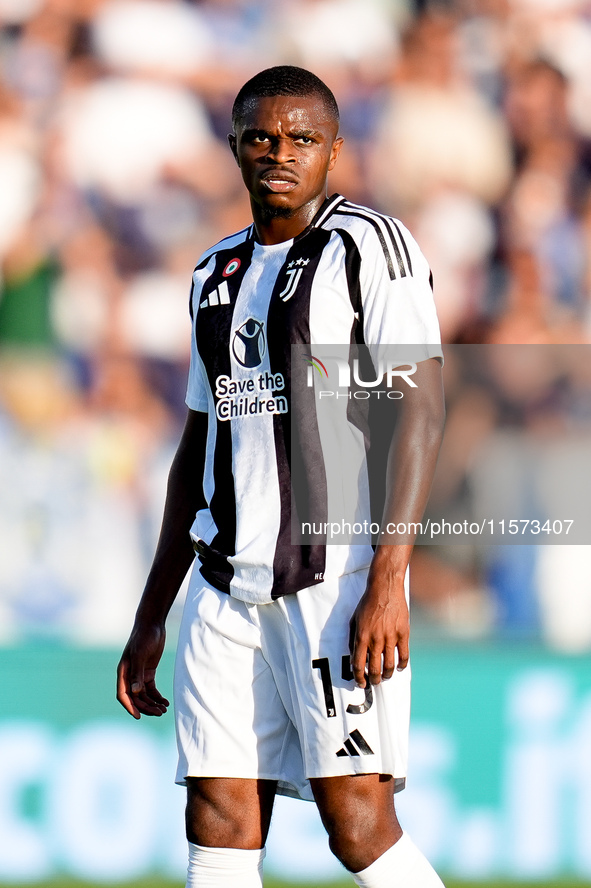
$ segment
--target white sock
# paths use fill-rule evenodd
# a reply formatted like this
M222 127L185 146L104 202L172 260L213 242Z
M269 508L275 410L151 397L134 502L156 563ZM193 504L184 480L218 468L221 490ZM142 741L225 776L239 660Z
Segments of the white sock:
M400 839L367 868L357 873L352 873L355 883L362 888L442 888L443 883L433 868L422 853L414 844L406 832Z
M189 862L188 866L186 888L262 888L263 884L262 878L263 862L265 855L265 849L250 850L227 848L208 847L194 844L189 842Z

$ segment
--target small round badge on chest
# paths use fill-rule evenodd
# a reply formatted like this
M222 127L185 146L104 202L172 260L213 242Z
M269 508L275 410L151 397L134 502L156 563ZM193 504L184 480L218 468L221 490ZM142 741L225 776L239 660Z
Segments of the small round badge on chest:
M223 270L222 274L224 277L228 277L235 273L239 268L241 264L240 260L237 258L233 258L235 259L230 260Z

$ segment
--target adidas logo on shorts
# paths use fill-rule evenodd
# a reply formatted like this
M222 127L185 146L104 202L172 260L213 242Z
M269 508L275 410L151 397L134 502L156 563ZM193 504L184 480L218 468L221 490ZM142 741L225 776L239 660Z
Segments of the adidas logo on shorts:
M358 729L356 729L349 733L349 737L344 742L344 747L337 751L336 756L341 757L347 756L374 755L373 751Z

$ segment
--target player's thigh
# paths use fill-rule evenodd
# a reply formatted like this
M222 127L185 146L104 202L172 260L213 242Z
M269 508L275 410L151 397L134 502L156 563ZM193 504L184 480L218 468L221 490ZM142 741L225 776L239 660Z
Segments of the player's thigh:
M257 623L256 609L212 588L198 580L190 585L178 641L174 686L175 709L179 759L176 781L184 785L188 777L209 777L254 780L276 780L282 777L281 765L290 723L276 686L271 670L260 649L260 630Z
M212 847L251 849L263 848L266 840L270 824L276 787L276 781L257 779L197 777L187 777L187 799L186 818L187 838L191 843Z

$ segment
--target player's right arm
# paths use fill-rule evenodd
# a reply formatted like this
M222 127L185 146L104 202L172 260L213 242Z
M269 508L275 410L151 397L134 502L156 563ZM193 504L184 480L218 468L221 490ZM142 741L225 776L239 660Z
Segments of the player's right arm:
M194 553L189 532L197 511L206 506L203 490L203 480L207 434L207 413L189 409L184 430L170 470L162 526L154 559L136 615L132 632L123 652L117 671L117 698L124 708L137 720L143 715L159 716L165 713L169 704L156 688L155 673L164 648L166 618L183 580L194 558Z

